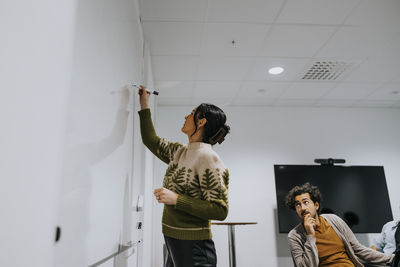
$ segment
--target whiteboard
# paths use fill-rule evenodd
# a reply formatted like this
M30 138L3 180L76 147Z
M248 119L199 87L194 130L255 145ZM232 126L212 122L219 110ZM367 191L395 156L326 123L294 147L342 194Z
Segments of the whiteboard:
M138 16L137 1L125 1L121 0L111 1L104 0L98 1L78 1L75 24L74 46L72 78L66 118L60 118L66 120L66 128L62 166L62 178L59 195L58 223L61 229L61 239L56 245L55 266L88 266L116 252L120 244L124 244L132 239L133 230L139 217L133 214L132 204L140 189L139 177L134 175L133 159L134 155L134 139L139 137L135 135L133 96L133 89L129 90L125 85L132 82L141 83L143 74L143 41ZM101 266L112 266L112 260Z

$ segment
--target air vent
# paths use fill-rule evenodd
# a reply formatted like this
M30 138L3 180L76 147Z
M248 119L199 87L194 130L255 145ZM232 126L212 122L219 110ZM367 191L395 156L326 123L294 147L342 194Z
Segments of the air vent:
M353 62L333 61L316 61L307 72L303 75L302 80L336 80L340 78L345 71L350 69L354 64Z

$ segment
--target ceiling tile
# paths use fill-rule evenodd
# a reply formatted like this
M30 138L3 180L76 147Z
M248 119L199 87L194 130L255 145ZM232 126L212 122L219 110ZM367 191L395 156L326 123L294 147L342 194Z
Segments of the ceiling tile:
M352 25L377 25L388 28L398 31L400 23L400 1L394 0L363 0L359 6L352 12L350 16L346 19L345 24Z
M356 101L353 105L354 107L358 107L375 108L389 108L396 104L396 101L372 100L359 100L361 101Z
M278 23L301 23L299 24L339 25L343 22L350 12L357 4L360 0L337 0L333 1L329 0L287 0L286 4L277 20Z
M396 33L398 34L392 36L388 41L385 46L379 47L380 53L377 53L380 59L386 59L389 61L395 62L399 62L400 60L400 48L399 50L400 44L400 33ZM400 27L397 28L400 30Z
M276 58L260 57L255 60L253 65L249 72L246 75L245 80L250 81L252 80L257 81L267 80L276 81L291 81L298 80L302 75L305 69L308 65L311 59L303 58ZM284 73L277 75L272 75L268 73L268 70L273 67L280 67L284 68Z
M155 87L160 93L160 97L172 97L185 98L189 98L193 97L194 82L192 81L185 82L183 81L158 81L155 83Z
M351 99L320 99L316 101L315 106L322 107L340 107L338 108L345 107L352 107L356 101L357 100Z
M232 103L235 105L250 105L265 106L269 106L273 105L275 101L279 96L283 94L290 84L291 83L279 82L263 81L259 82L243 82L241 88Z
M383 29L373 29L369 27L360 27L346 26L340 28L323 48L318 52L317 57L343 59L364 59L373 57L375 54L379 54L381 49L394 38L393 33Z
M142 20L175 21L204 21L207 5L208 0L140 0L141 16Z
M250 82L243 82L239 92L236 97L237 98L263 99L264 98L275 99L282 95L285 91L291 84L287 82L276 82L264 81L258 82L260 81Z
M197 78L199 80L209 80L234 81L238 81L242 80L246 72L249 68L253 60L251 58L241 57L201 57Z
M387 82L396 81L397 78L400 83L400 72L399 61L395 58L395 54L392 58L383 58L375 59L375 58L367 60L363 62L346 77L345 80L351 82L382 82L380 83Z
M239 98L235 98L232 102L232 105L237 106L271 106L274 104L275 100L276 99L267 98L263 98L251 97L253 98L247 97L243 97Z
M203 27L202 23L167 22L145 22L143 25L146 39L149 43L153 55L198 55L200 50Z
M400 99L400 83L394 83L390 84L387 84L377 90L373 93L368 96L367 99L370 100L380 100L395 101L399 101Z
M336 27L324 26L307 26L285 25L275 25L272 29L266 40L260 55L264 56L303 57L312 57L326 42L335 31Z
M219 23L206 23L205 25L204 36L201 55L208 55L231 56L254 56L260 51L262 43L270 27L270 26L259 24Z
M391 107L396 108L400 108L400 101L396 101Z
M318 82L312 82L314 83L306 82L300 82L298 83L293 83L280 97L280 99L318 99L320 98L328 92L334 85L334 83Z
M341 24L350 12L357 4L360 0L337 0L333 1L329 0L288 0L279 17L277 21L279 23L289 23L312 24L317 24L321 25L326 24L333 25L337 25Z
M274 106L285 106L304 107L309 107L314 106L316 105L316 101L315 99L311 100L307 99L278 99L278 100L274 102Z
M247 1L239 0L213 0L209 1L209 5L207 15L207 22L235 22L258 23L272 23L277 16L280 9L284 0L245 0Z
M236 95L240 87L240 82L231 82L211 81L200 81L196 83L194 91L194 96L197 97L207 97L224 98L226 97L231 98Z
M198 64L198 57L190 56L153 56L152 59L153 73L155 81L187 81L194 80Z
M346 99L353 100L366 98L370 94L381 86L381 83L339 83L336 87L332 88L327 94L323 96L323 99L326 100L331 99L329 100L336 99Z
M197 106L202 103L207 103L215 105L222 109L224 109L224 107L230 106L232 102L232 97L228 96L221 98L214 97L208 96L204 96L206 97L197 97L192 99L192 106Z

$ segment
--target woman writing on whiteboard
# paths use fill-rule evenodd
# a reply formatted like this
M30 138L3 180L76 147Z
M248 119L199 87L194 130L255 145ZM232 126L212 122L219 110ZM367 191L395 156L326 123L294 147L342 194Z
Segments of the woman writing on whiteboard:
M162 221L162 230L168 251L167 267L188 267L193 266L216 267L216 252L212 238L210 220L224 220L228 213L228 189L229 173L221 160L211 147L216 143L222 143L230 128L226 123L226 116L220 108L210 104L202 104L193 109L192 113L185 116L185 122L181 131L188 136L188 144L173 143L157 136L151 118L148 102L150 94L143 85L139 90L141 110L139 112L141 133L143 142L155 156L168 164L163 183L163 187L154 190L154 195L159 203L165 204Z

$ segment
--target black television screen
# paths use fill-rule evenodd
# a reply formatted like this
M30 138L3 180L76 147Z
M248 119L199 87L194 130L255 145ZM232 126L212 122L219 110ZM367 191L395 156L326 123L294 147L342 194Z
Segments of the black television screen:
M296 212L285 206L285 197L289 190L295 186L309 182L313 185L318 186L322 194L321 213L333 213L344 219L355 233L379 233L386 222L393 220L384 171L383 166L340 166L318 165L274 165L278 217L280 233L287 233L300 222Z

